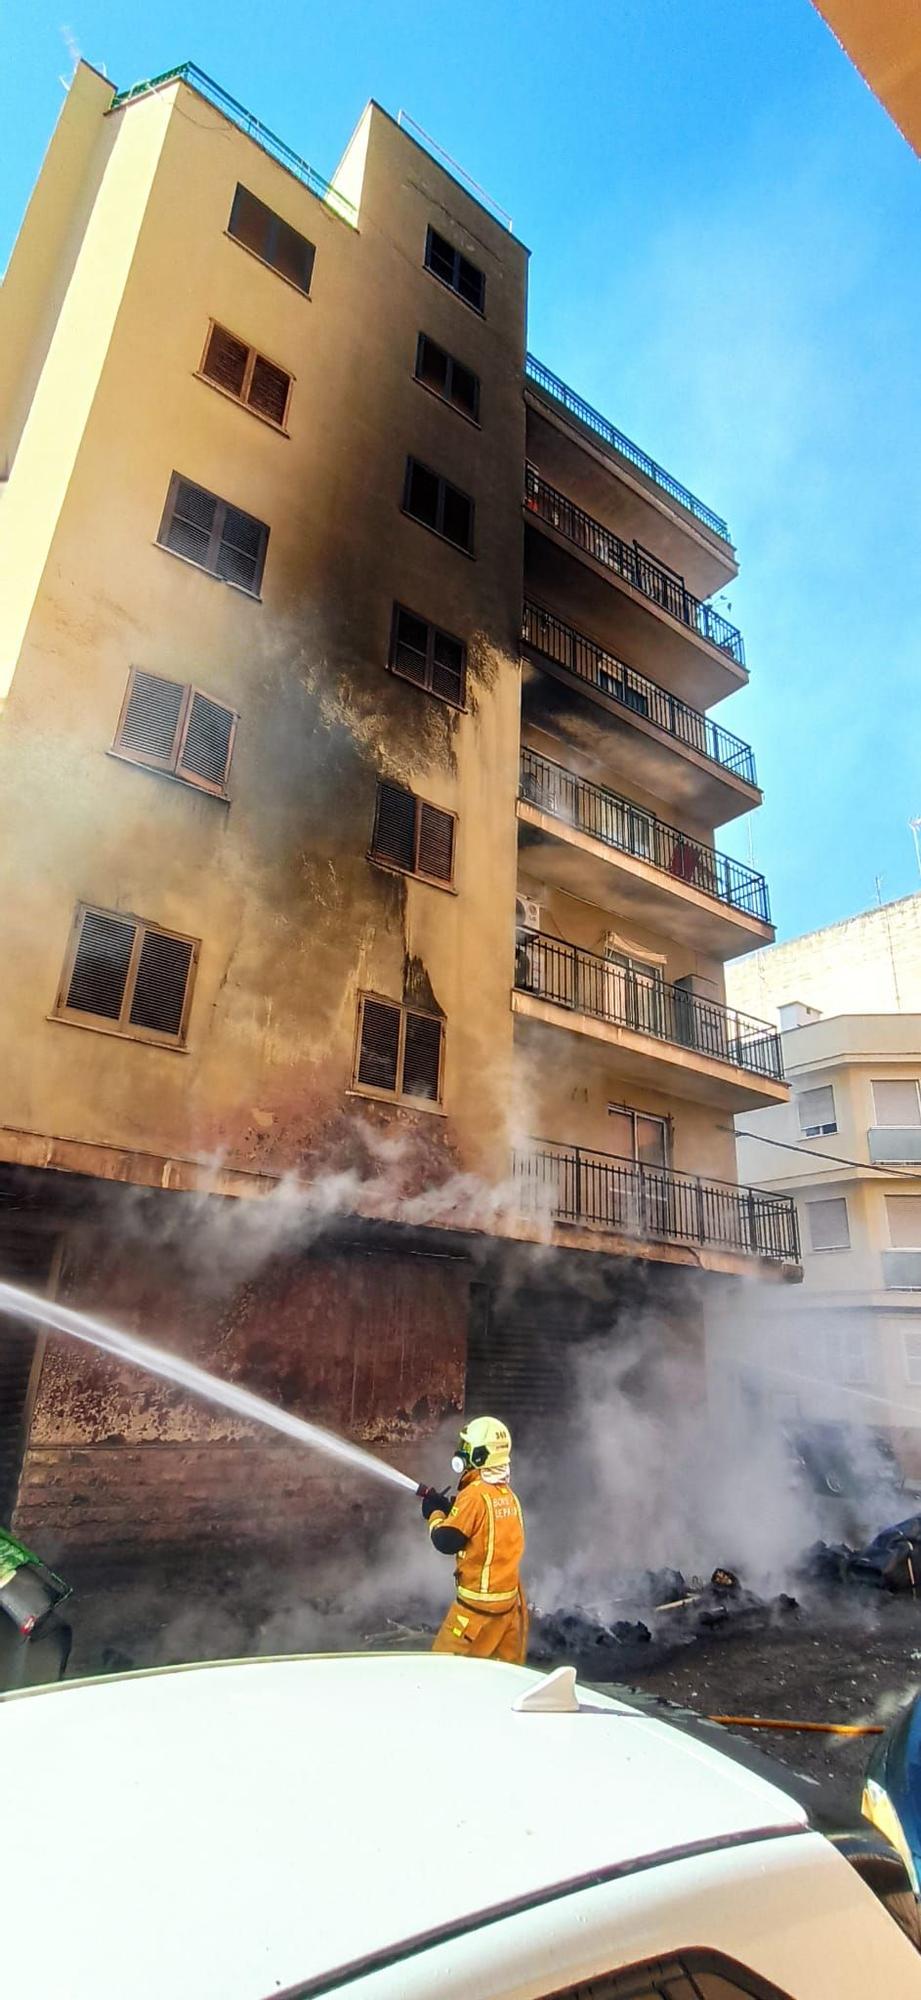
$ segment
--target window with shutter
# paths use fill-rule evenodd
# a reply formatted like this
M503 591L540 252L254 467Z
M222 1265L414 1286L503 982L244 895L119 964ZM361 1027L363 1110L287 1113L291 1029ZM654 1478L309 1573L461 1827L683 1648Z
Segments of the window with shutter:
M306 295L309 291L315 258L315 246L239 183L235 192L227 232Z
M173 473L158 536L159 543L195 565L253 595L259 595L269 535L268 525Z
M850 1246L847 1202L845 1197L806 1202L806 1209L810 1235L810 1245L813 1252L847 1250Z
M881 1127L908 1128L921 1125L921 1096L918 1079L873 1080L872 1085L876 1122Z
M393 672L458 707L464 707L465 700L466 648L460 640L430 624L402 606L395 604L394 609L389 666Z
M482 315L485 308L485 274L460 252L439 232L429 225L427 230L424 261L427 269Z
M371 857L407 872L424 876L442 885L450 885L453 873L454 834L454 816L419 799L406 788L381 779L378 785L370 852Z
M357 1082L372 1088L396 1093L397 1085L401 1028L401 1008L366 998L363 1002Z
M135 667L131 672L112 750L119 757L169 774L223 797L232 755L238 717L233 709L189 685L173 682Z
M284 428L288 410L292 381L290 374L221 325L211 323L199 374L203 379L277 427Z
M423 1103L440 1101L443 1040L443 1023L440 1018L366 995L361 999L355 1080L356 1088Z
M140 919L82 905L77 908L70 946L55 1010L58 1017L88 1026L107 1023L111 1031L130 1037L176 1045L182 1043L198 949L197 941L161 929Z
M801 1136L806 1137L833 1134L837 1131L834 1091L830 1085L804 1090L797 1096L797 1106Z
M921 1250L921 1196L907 1195L892 1196L886 1195L885 1200L890 1240L893 1248Z
M464 552L473 553L475 503L469 496L414 458L408 457L406 465L403 508L409 516L438 534Z
M449 354L426 334L420 333L418 337L415 374L418 380L472 419L477 421L479 404L479 378L474 372Z

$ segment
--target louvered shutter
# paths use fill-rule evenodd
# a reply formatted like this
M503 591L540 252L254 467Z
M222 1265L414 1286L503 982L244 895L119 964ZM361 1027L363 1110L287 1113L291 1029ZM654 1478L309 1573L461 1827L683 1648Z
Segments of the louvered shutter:
M169 548L193 562L206 567L216 510L218 503L215 497L185 480L176 479L161 533L161 538Z
M442 1023L434 1017L407 1012L405 1032L402 1089L403 1095L436 1101L439 1094Z
M267 531L262 523L228 504L225 508L215 571L222 578L250 591L257 591L261 580L265 543Z
M431 685L434 693L458 705L462 705L465 697L465 650L462 644L445 633L435 630L434 640Z
M451 883L453 870L454 826L453 816L421 801L419 807L419 828L417 864L419 872L447 883Z
M399 1008L366 998L363 1008L358 1076L358 1082L381 1090L395 1091L397 1087L398 1058L401 1014Z
M393 664L400 674L419 685L426 685L428 680L427 654L429 629L425 621L400 608L397 613L395 623Z
M129 1015L130 1025L176 1038L181 1032L185 999L195 946L187 940L151 930L144 933Z
M65 1002L67 1009L115 1021L120 1017L136 928L132 922L88 909L84 914Z
M210 380L239 398L242 394L249 355L249 347L223 327L215 325L212 329L201 372Z
M217 790L223 789L229 766L236 720L235 711L198 692L193 692L187 725L177 767L179 775L192 778Z
M416 801L412 792L382 780L378 786L372 853L408 870L413 870L415 857L415 827Z
M116 741L116 748L129 752L140 761L148 762L162 768L171 768L185 692L184 686L136 668L132 676L129 694Z
M280 425L284 424L290 387L290 376L262 356L256 355L247 400L254 411Z

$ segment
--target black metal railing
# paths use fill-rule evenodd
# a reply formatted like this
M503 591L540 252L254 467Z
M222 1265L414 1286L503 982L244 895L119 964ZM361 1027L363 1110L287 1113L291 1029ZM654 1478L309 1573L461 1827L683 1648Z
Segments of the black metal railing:
M711 1180L579 1147L538 1140L513 1155L513 1175L520 1185L522 1210L563 1222L606 1230L637 1239L660 1239L760 1257L779 1262L799 1263L799 1238L793 1197L767 1193L760 1189Z
M763 923L771 924L768 888L763 877L747 865L696 840L629 801L523 746L520 761L520 797L540 810L619 851L646 862L670 876Z
M783 1080L781 1036L768 1024L704 998L616 957L606 958L541 932L520 928L516 939L515 988L570 1011L613 1024L779 1082Z
M664 567L636 543L629 544L550 485L528 464L525 477L525 502L527 509L603 566L612 570L652 602L743 667L745 663L744 646L741 633L708 603L693 596L680 576Z
M570 674L753 787L758 785L752 748L700 712L638 672L550 612L529 602L523 608L522 641Z
M728 527L725 521L703 503L647 454L638 447L566 384L529 353L526 357L525 368L526 377L554 401L560 404L581 423L633 464L722 539L731 545Z

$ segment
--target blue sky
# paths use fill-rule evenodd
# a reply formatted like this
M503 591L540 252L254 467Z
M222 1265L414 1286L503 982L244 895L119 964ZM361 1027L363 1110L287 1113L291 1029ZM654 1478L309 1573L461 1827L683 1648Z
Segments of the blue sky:
M257 18L236 0L130 8L121 0L0 0L4 63L0 83L0 264L4 263L78 51L122 86L194 59L323 172L330 172L368 96L409 112L505 206L532 252L530 344L537 354L728 520L743 563L729 613L744 631L753 685L717 711L717 718L755 744L767 804L720 839L767 874L781 937L833 921L872 903L921 888L907 821L921 811L921 438L919 170L908 148L806 1L802 0L466 0L463 6L413 0L277 0Z

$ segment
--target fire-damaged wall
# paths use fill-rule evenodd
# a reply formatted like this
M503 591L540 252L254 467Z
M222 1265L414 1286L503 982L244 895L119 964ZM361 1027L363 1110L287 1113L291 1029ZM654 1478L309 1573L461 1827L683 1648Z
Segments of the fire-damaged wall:
M98 1231L81 1231L65 1253L58 1295L69 1303L103 1311L106 1319L187 1356L220 1378L241 1382L274 1403L363 1441L398 1462L463 1400L471 1273L463 1260L352 1244L285 1252L230 1286L191 1266L191 1245L113 1246ZM266 1430L255 1429L222 1409L191 1401L162 1381L115 1364L102 1354L52 1338L47 1343L22 1472L15 1526L45 1551L189 1544L207 1537L282 1545L335 1534L381 1504L387 1489L329 1477L324 1461Z

